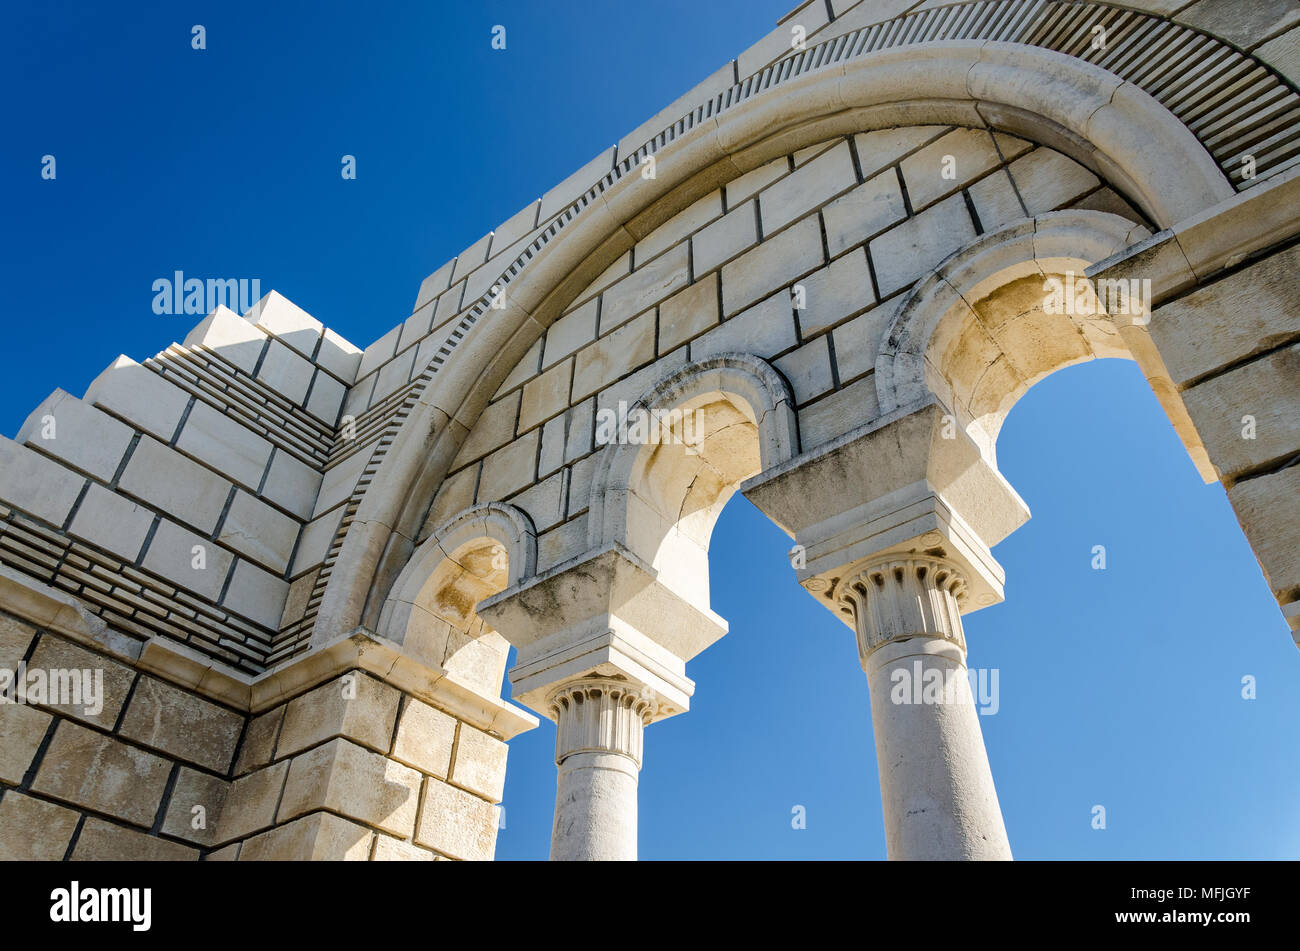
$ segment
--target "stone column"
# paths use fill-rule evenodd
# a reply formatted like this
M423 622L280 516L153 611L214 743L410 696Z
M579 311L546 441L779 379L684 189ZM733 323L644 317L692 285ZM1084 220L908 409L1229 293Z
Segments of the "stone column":
M616 543L591 552L505 590L477 605L478 615L517 648L516 663L509 673L514 698L557 724L557 794L551 852L552 860L633 860L637 858L637 793L644 728L651 723L686 712L695 686L685 674L685 663L726 632L726 623L705 606L694 603L659 580L656 570Z
M960 610L967 597L967 584L960 569L947 559L896 553L863 563L840 590L840 604L851 614L856 630L860 659L869 684L888 853L892 860L981 860L1012 858L965 667L966 652Z
M556 759L558 770L557 793L550 858L554 860L635 860L637 856L637 792L644 728L650 721L654 709L638 690L625 683L602 678L588 678L564 685L550 697L552 717L557 724Z

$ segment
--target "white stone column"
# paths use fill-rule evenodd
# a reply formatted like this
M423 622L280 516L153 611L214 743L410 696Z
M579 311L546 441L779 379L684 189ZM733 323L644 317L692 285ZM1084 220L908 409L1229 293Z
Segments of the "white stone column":
M853 618L861 661L869 682L888 854L892 860L980 860L1012 858L965 666L966 651L960 612L967 596L967 583L959 567L946 559L911 553L896 553L859 563L838 592L840 605Z
M642 755L643 732L652 715L652 706L633 685L603 678L588 678L564 685L550 697L552 718L557 722L556 759L558 770L557 793L550 859L555 860L635 860L637 856L637 788Z

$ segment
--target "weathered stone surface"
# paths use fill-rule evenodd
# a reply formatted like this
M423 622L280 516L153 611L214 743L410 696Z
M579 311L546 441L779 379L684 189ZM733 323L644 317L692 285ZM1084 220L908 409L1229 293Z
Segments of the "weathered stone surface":
M0 497L9 505L18 508L55 525L63 525L88 480L32 450L0 436Z
M961 195L955 195L941 201L930 208L871 241L870 248L881 296L886 296L918 279L944 259L975 238L974 227Z
M573 360L567 359L524 384L519 423L520 430L527 430L562 411L569 405L569 397L573 374Z
M547 331L542 362L545 367L550 367L564 357L596 339L597 325L598 299L592 298L556 321ZM526 359L521 365L527 365Z
M331 814L318 812L301 818L254 837L243 843L238 854L238 861L364 861L368 859L372 844L374 833L362 826Z
M265 765L271 761L287 707L285 704L251 719L245 732L236 764L235 775L239 776Z
M397 690L357 670L326 683L291 701L287 707L276 751L277 758L291 755L329 739L340 736L383 753L389 751L400 697Z
M736 207L721 218L698 232L691 239L693 272L697 276L711 271L756 243L758 239L757 206L752 202L747 202Z
M639 267L628 276L603 292L599 331L602 336L667 297L686 284L688 277L688 247L682 244Z
M219 595L234 558L229 552L210 541L164 518L153 534L144 558L143 567L162 576L182 588L214 601Z
M0 667L13 670L24 656L36 635L35 628L14 618L0 614Z
M17 437L17 442L30 445L106 482L111 481L132 439L133 430L116 419L60 389L51 394L28 418Z
M0 780L15 785L21 783L35 756L44 738L52 718L49 714L25 704L9 703L0 705Z
M69 716L111 731L125 702L136 675L129 667L55 636L47 634L42 636L28 664L29 668L50 671L54 670L86 672L79 677L83 702L79 704L50 703L63 716ZM87 675L90 679L90 689L98 693L94 704L88 703L92 698L85 695ZM100 708L97 713L92 711L93 705ZM102 677L102 691L98 688Z
M833 258L848 248L865 241L906 217L906 209L897 175L892 168L874 176L824 207L821 212L825 225L829 251Z
M217 830L216 842L226 842L244 838L273 824L291 763L285 760L243 776L230 784Z
M294 758L290 766L276 820L283 822L323 807L402 837L410 835L415 826L421 778L417 771L343 739L336 739Z
M812 217L794 225L723 267L722 274L724 312L729 315L760 299L777 288L794 281L823 263L819 223Z
M287 567L299 534L299 524L243 490L238 490L222 522L218 539L272 571L282 574Z
M654 336L655 314L653 310L648 310L633 320L578 353L573 378L572 399L580 400L654 358ZM606 323L602 311L602 327Z
M535 477L535 469L540 433L540 429L533 429L520 438L488 456L482 463L477 494L478 501L493 501L502 499L527 486Z
M444 780L449 772L453 747L455 742L456 719L414 698L408 698L402 713L392 754L393 759Z
M160 757L68 721L61 721L43 758L31 788L35 792L92 809L146 828L151 827L160 804L171 767L170 763Z
M500 802L503 793L508 748L506 744L470 726L462 724L456 749L455 760L451 781L495 803Z
M484 800L434 779L430 779L426 781L419 826L415 835L416 844L430 848L450 857L465 860L491 860L494 856L497 820L497 808Z
M904 159L900 166L907 185L912 207L919 211L975 180L1002 162L989 131L976 129L955 129Z
M181 766L168 801L161 832L206 847L212 846L222 841L217 833L226 803L230 783L222 778Z
M1228 490L1229 499L1275 596L1280 599L1295 600L1300 591L1300 518L1295 517L1300 497L1300 466L1293 466L1280 471L1256 477L1236 484Z
M77 812L52 803L23 794L14 789L6 790L0 802L0 861L57 861L63 859L80 816Z
M1216 469L1223 478L1232 478L1253 468L1300 454L1300 416L1295 412L1300 400L1300 344L1295 344L1268 354L1225 373L1206 380L1184 391L1183 400Z
M88 816L70 858L74 861L192 861L198 859L200 850Z
M719 318L718 273L711 273L662 303L659 309L659 354L664 354L717 323Z
M851 315L873 305L876 300L864 249L857 249L832 262L829 266L807 276L801 282L805 307L796 311L802 333L806 337L834 324Z
M193 694L147 676L142 676L134 691L120 730L123 736L163 751L175 757L223 773L229 768L243 723L243 717Z
M92 482L86 493L69 528L71 534L95 546L105 549L128 563L134 563L137 559L156 514L149 509Z
M381 834L376 836L372 861L431 861L436 858L435 854L410 843Z

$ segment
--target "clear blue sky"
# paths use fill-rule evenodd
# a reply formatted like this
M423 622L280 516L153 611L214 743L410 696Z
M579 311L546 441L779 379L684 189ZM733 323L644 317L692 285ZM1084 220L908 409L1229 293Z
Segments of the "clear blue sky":
M9 436L56 385L77 394L120 352L141 360L184 336L195 319L153 315L151 282L180 269L193 276L259 278L362 347L408 316L420 279L770 30L794 0L613 3L547 3L141 3L128 5L10 2L0 14L3 143L0 148L6 374L0 375L0 430ZM1296 858L1300 853L1294 725L1300 721L1300 659L1219 486L1203 486L1135 366L1109 360L1063 371L1038 386L1010 414L999 443L999 464L1035 517L995 551L1007 570L1007 603L967 618L971 665L999 670L1000 710L982 722L1014 852L1022 858ZM797 587L785 555L790 541L739 496L724 511L713 542L713 608L730 621L731 633L689 666L698 686L691 713L649 728L641 790L640 854L647 858L884 857L867 689L850 633ZM512 741L499 858L545 858L554 796L553 728L547 724ZM190 50L190 26L206 25L208 50ZM341 155L357 155L358 180L340 179ZM58 179L40 180L41 155L56 155ZM490 50L490 29L507 26L507 51ZM1107 546L1107 571L1090 568L1092 546ZM1258 678L1258 700L1241 699L1241 677ZM1107 807L1106 831L1089 826L1095 804ZM807 829L791 829L792 806L807 808Z

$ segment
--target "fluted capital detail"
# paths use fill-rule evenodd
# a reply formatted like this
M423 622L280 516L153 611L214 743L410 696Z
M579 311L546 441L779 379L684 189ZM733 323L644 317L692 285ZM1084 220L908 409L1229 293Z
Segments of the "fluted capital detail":
M967 583L957 566L945 559L914 555L892 555L869 562L849 576L837 591L840 608L854 621L861 660L864 666L869 655L884 644L919 637L939 638L949 641L966 651L960 611L967 598Z
M636 684L603 678L587 678L561 686L549 699L550 712L557 725L556 756L557 765L571 754L583 752L614 753L629 757L640 767L642 759L643 732L654 712L653 698Z

